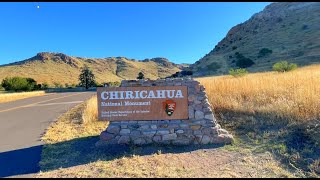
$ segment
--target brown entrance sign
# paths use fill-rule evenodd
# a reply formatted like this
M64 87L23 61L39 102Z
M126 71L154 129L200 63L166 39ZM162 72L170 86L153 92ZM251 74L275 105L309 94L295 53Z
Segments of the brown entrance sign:
M161 120L188 119L188 97L187 86L153 86L149 87L101 87L97 88L98 108L98 116L99 120L115 121L132 120Z

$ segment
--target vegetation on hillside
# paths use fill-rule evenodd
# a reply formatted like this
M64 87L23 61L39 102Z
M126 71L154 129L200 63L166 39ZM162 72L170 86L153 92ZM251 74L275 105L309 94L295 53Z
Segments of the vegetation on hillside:
M251 59L246 57L242 54L238 52L236 52L235 55L236 59L237 58L236 62L236 66L238 66L240 68L246 68L252 66L254 64L255 64Z
M175 73L171 75L166 77L167 78L174 78L181 77L192 76L193 74L194 73L190 70L186 69Z
M272 50L271 50L267 48L263 48L259 51L258 58L259 58L267 56L271 54L272 54Z
M137 78L138 79L145 79L143 72L139 72Z
M272 70L272 65L281 59L287 59L289 63L295 63L301 66L316 64L320 62L320 41L316 41L320 36L320 32L317 27L320 19L320 2L298 2L294 3L286 2L275 2L265 7L264 10L253 15L250 19L231 28L226 35L214 48L195 63L189 67L193 70L195 76L215 75L228 74L229 69L238 67L245 68L251 72L263 72ZM212 63L216 64L219 69L212 68L208 68ZM238 52L242 55L235 55L235 52Z

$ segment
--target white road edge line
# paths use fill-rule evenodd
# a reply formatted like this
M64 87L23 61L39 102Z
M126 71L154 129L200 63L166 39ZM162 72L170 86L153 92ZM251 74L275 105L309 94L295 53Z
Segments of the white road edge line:
M70 102L65 102L53 103L41 104L37 104L29 106L27 107L41 106L55 105L66 104L71 104L85 102L83 101L72 101Z

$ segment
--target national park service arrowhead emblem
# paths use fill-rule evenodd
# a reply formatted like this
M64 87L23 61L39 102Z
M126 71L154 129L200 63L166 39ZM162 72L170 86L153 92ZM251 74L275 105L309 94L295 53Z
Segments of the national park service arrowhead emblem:
M176 106L176 102L175 102L172 100L165 100L167 101L163 102L163 107L165 111L168 116L171 116L175 110Z

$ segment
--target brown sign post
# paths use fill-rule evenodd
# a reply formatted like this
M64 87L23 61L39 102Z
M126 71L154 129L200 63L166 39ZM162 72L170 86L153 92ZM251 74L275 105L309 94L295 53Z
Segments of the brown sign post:
M187 86L153 86L149 87L101 87L97 88L98 108L98 119L101 120L114 121L137 120L161 120L188 119L188 91Z

